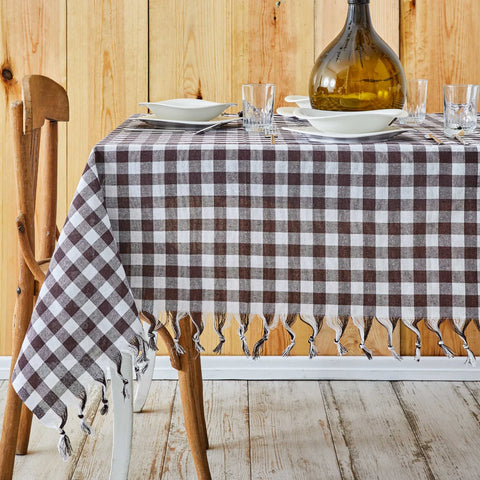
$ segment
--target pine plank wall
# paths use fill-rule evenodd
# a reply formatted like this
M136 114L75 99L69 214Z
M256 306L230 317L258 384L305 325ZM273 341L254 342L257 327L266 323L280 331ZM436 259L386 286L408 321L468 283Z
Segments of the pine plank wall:
M316 57L341 29L346 16L347 0L286 0L278 9L272 0L0 0L0 55L1 69L0 116L0 355L10 355L11 327L16 284L16 235L14 224L16 213L12 152L8 105L21 96L21 79L25 74L38 73L48 75L66 87L71 103L71 121L60 132L59 196L58 213L60 227L92 146L130 114L145 111L137 103L185 96L241 103L241 84L249 81L277 83L277 106L281 106L286 94L307 94L310 70ZM442 111L441 87L445 83L480 83L480 0L370 0L375 29L401 57L407 77L429 78L428 111ZM388 354L385 329L375 324L367 342L375 354ZM290 341L287 334L280 326L272 333L264 354L278 355ZM332 332L325 326L316 342L321 355L337 354ZM295 327L298 342L291 354L306 355L311 329L298 322ZM397 328L395 341L402 354L414 353L414 338L411 333ZM235 327L226 332L225 354L242 354ZM440 355L434 336L424 329L423 355ZM344 338L350 353L360 355L355 327L349 326ZM480 355L480 334L471 324L466 331L473 350ZM210 353L217 339L210 325L203 336L203 342ZM461 342L447 329L444 340L462 355ZM259 320L250 329L250 343L260 337L262 329Z

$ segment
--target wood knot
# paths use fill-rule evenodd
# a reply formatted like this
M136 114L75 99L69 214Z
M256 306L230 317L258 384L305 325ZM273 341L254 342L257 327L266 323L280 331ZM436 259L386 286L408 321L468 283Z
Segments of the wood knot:
M24 225L20 224L18 227L18 231L23 234L25 232L25 228Z
M198 84L198 88L196 94L195 94L197 99L203 99L202 88L201 84L201 80L199 78Z
M2 69L2 77L4 81L11 81L13 78L13 74L11 70L7 67L6 67Z

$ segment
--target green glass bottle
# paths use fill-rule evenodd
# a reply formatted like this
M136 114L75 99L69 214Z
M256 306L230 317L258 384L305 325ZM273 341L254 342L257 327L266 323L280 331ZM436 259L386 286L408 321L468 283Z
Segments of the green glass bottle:
M370 0L348 0L348 14L344 28L328 47L323 51L316 61L310 77L310 99L312 108L323 110L357 111L393 108L402 108L405 100L406 88L405 77L402 66L396 54L379 36L373 28L370 16L369 5Z

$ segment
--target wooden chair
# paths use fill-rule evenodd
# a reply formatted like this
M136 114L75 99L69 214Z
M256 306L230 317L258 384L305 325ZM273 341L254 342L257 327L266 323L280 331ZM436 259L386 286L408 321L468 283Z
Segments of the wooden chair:
M58 231L56 227L58 122L69 120L69 107L67 94L61 85L46 77L38 75L25 76L22 83L24 100L13 103L11 107L11 115L13 130L14 157L17 191L17 203L18 215L16 221L19 251L18 264L18 282L13 323L12 370L15 364L29 324L35 300L48 268L49 259L53 252ZM0 447L0 480L11 479L13 472L15 453L23 455L27 452L32 418L32 414L22 403L10 384L8 389ZM43 126L46 139L44 165L39 169L40 134ZM37 183L42 185L37 199ZM39 240L35 249L35 236ZM43 178L37 178L40 170ZM36 260L35 251L41 260Z
M16 363L31 317L35 301L46 274L58 234L56 223L57 195L58 122L69 120L69 104L67 94L63 87L47 77L39 75L25 76L22 82L24 101L13 102L11 109L17 194L18 215L16 221L19 248L18 267L19 276L13 326L12 369ZM186 334L182 336L182 345L187 355L178 356L173 346L173 340L164 327L160 331L160 335L170 347L172 365L179 370L179 375L187 432L199 479L210 479L206 454L208 443L206 433L201 382L200 358L194 347L191 337L193 332L190 320L186 318L181 321ZM133 411L141 412L147 396L153 373L155 352L148 351L149 366L139 383L134 398L132 389L133 383L132 357L130 352L122 352L122 374L129 382L127 399L123 395L123 384L115 369L111 369L114 425L114 433L110 480L127 479L130 457L133 421ZM13 475L15 454L27 454L32 414L22 403L10 383L8 390L0 446L0 480L10 480ZM40 169L40 139L42 127L46 138ZM143 316L145 327L156 323L154 319ZM37 184L42 186L37 195Z

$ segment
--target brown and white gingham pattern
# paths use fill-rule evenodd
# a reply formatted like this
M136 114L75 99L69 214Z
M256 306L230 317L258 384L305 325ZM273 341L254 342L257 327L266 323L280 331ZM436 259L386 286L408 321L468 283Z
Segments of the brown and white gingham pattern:
M471 145L464 146L453 140L439 146L423 136L426 131L441 136L441 116L429 116L424 126L384 143L340 145L320 143L317 139L282 130L295 122L276 117L279 134L274 144L260 133L247 133L233 124L198 136L190 130L132 130L145 126L133 116L94 148L74 199L13 376L13 384L23 401L41 418L53 412L62 417L68 396L78 397L89 377L96 378L108 359L117 361L118 353L141 328L136 312L143 309L157 316L160 312L171 311L274 315L299 314L305 317L396 320L406 321L456 319L462 322L479 318L478 272L479 268L479 134L470 137Z

